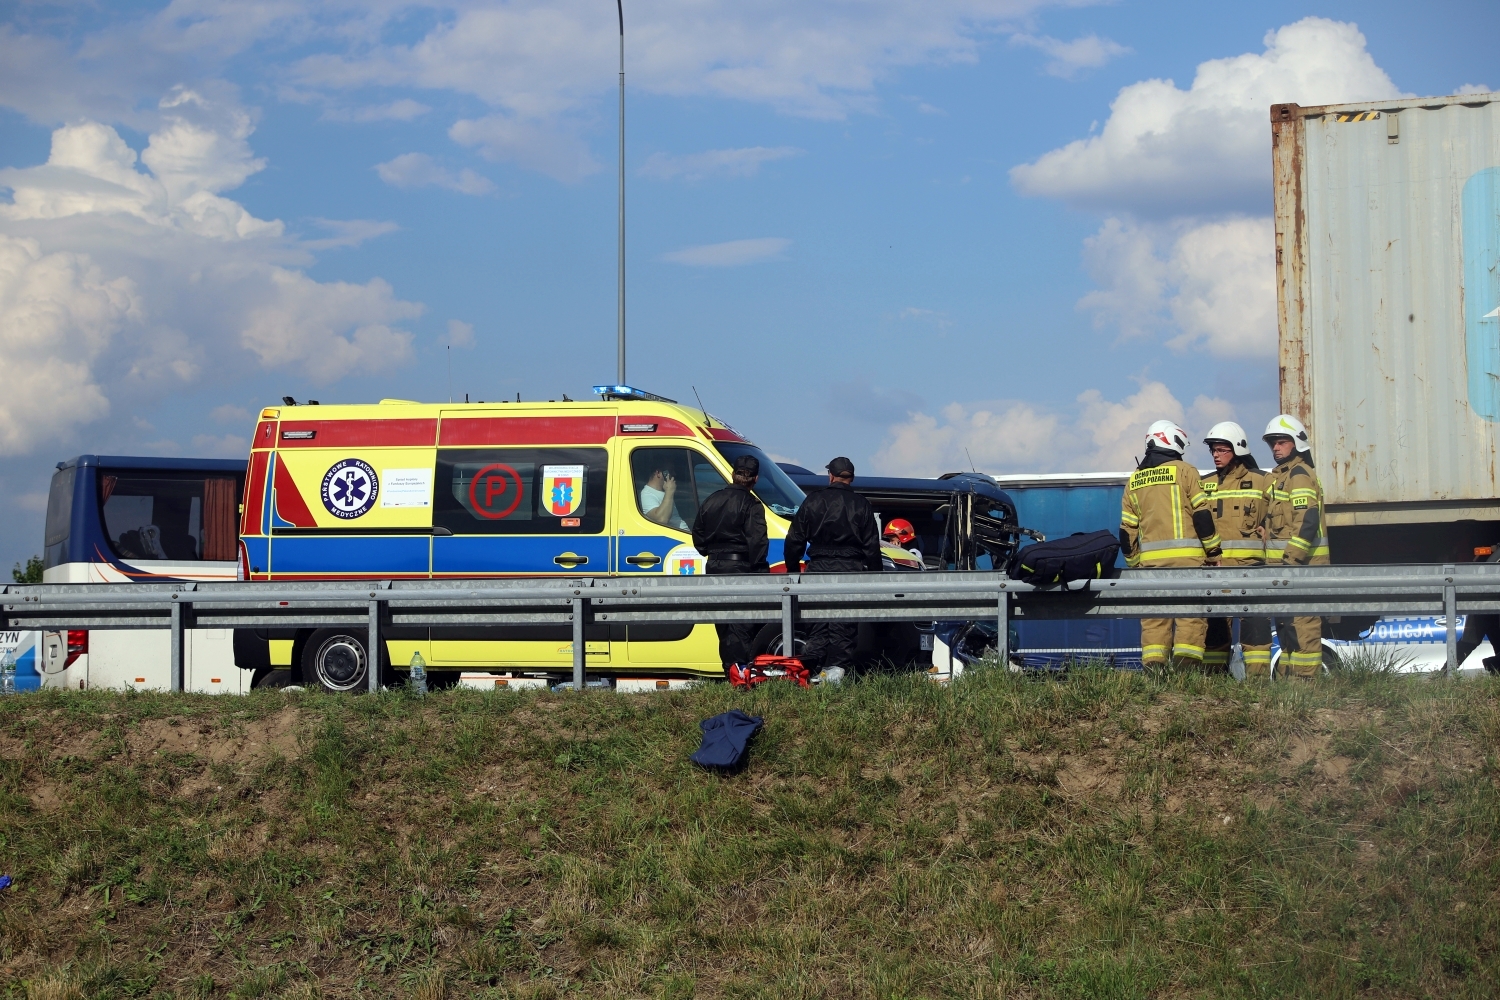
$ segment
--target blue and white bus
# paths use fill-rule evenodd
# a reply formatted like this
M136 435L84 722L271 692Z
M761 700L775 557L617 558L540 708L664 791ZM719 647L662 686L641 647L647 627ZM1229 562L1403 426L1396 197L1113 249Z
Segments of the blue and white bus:
M108 583L235 580L238 568L238 518L247 465L245 460L83 455L59 463L51 481L44 528L44 583ZM164 689L168 687L168 644L166 631L74 630L44 634L36 664L45 687ZM188 637L186 689L210 692L243 692L251 687L251 673L236 668L232 629L192 629Z

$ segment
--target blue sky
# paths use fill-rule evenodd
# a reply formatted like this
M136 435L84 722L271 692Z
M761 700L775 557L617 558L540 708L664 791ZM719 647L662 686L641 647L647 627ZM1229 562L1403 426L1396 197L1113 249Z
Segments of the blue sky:
M813 466L845 453L865 472L934 474L974 464L990 472L1123 469L1150 419L1175 417L1196 434L1228 416L1256 431L1276 410L1267 105L1273 101L1332 103L1500 86L1493 51L1500 11L1493 3L1362 3L1077 3L1007 0L627 2L630 381L660 394L703 402L772 452ZM243 455L254 410L287 394L344 402L399 398L577 398L615 373L615 19L607 3L301 3L291 0L179 0L170 5L10 4L0 31L0 362L9 379L0 403L0 496L13 513L0 544L4 564L38 550L46 479L55 460L82 452Z

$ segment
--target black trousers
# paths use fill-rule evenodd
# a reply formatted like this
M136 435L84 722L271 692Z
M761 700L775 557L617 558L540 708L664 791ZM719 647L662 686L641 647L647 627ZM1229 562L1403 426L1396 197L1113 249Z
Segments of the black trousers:
M850 667L854 663L857 640L857 624L850 622L818 622L809 629L809 637L802 658L808 668ZM866 568L862 558L825 558L812 561L806 569L809 573L863 572Z
M755 636L761 627L759 622L733 622L715 624L719 642L719 656L726 675L731 664L749 664L753 658L753 645ZM705 568L706 575L749 575L756 572L748 562L719 560L710 557Z
M1466 618L1464 631L1460 637L1457 648L1457 659L1460 664L1487 638L1490 642L1500 656L1500 615L1489 614L1483 615L1470 614ZM1487 661L1484 665L1489 672L1497 672Z

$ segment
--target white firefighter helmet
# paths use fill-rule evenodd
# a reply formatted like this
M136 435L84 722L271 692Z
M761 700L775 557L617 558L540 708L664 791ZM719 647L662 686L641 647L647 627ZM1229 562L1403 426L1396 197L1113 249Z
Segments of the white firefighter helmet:
M1280 414L1268 423L1263 438L1268 444L1276 437L1289 437L1293 440L1296 451L1310 454L1311 448L1306 429L1302 422L1293 416L1286 414Z
M1239 457L1246 457L1250 455L1247 436L1243 428L1238 424L1232 421L1223 421L1214 425L1208 432L1204 440L1204 444L1220 441L1230 444L1235 455Z
M1153 446L1160 450L1174 451L1180 455L1184 454L1189 441L1189 434L1172 420L1158 420L1150 425L1147 432L1146 443L1148 449Z

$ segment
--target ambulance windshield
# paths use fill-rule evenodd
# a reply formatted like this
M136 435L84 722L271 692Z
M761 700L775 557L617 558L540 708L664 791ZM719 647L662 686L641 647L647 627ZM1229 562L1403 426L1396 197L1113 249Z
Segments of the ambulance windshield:
M759 480L754 492L775 514L790 518L805 500L805 496L801 490L763 451L752 445L740 443L716 442L715 446L730 463L742 455L751 455L757 458L760 464Z

